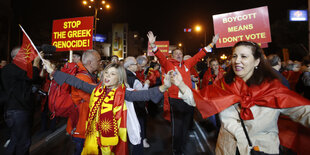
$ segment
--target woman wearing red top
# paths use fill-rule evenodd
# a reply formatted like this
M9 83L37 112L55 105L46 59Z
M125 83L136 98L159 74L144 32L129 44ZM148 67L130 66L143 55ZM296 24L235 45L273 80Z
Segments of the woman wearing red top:
M262 49L256 43L247 41L242 41L235 44L232 50L232 64L222 79L215 81L215 83L207 86L199 92L191 89L185 85L179 73L174 77L172 82L180 88L179 96L187 103L197 108L205 119L210 116L219 113L221 125L216 147L216 155L225 154L229 155L234 154L249 155L252 148L269 154L279 154L279 149L280 141L278 128L278 119L280 114L288 115L293 120L302 124L310 128L310 101L302 97L296 93L290 90L279 82L277 75L271 68L267 61L264 57ZM245 128L252 143L251 148L245 133L244 128ZM281 140L281 142L294 142L293 135L288 141ZM243 129L241 122L241 117L245 126ZM302 149L307 149L310 147L305 147Z

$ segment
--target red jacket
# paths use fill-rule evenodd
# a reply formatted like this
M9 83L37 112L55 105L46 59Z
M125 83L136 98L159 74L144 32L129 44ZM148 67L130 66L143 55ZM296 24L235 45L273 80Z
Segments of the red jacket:
M181 62L181 63L178 61L172 58L173 59L167 59L159 50L158 48L156 52L154 52L156 57L158 58L160 64L162 65L163 73L166 73L171 70L175 70L175 66L178 69L181 74L183 78L184 83L191 88L192 88L191 78L191 74L190 70L206 55L206 51L202 48L198 53L193 56L193 57ZM173 85L169 88L168 93L169 91L169 97L174 98L178 98L178 92L179 90L177 86Z
M222 68L220 67L218 68L219 72L217 76L214 75L214 73L213 75L210 67L205 73L203 77L202 82L201 89L210 84L209 83L209 82L213 83L217 80L222 78L224 76L225 72L226 71Z
M171 70L175 70L175 66L178 69L183 78L184 83L191 88L192 88L191 75L191 71L190 73L191 68L195 66L197 62L201 60L206 54L206 52L203 48L196 54L193 57L181 62L178 61L174 59L168 59L162 54L158 48L157 49L154 53L162 67L162 73L166 73ZM166 120L170 120L170 106L169 102L168 97L175 98L179 99L178 94L179 90L177 86L173 85L168 89L168 94L166 91L164 97L165 97L163 110L164 108L164 117Z
M144 73L145 71L146 70L142 69L138 71L136 71L136 77L142 82L140 83L144 83L146 81Z
M295 71L285 71L281 73L283 74L282 75L289 81L290 88L294 91L295 91L296 84L297 84L299 77L302 73L301 71L293 72Z
M161 77L160 72L157 70L152 69L154 68L149 68L148 75L147 73L147 78L150 82L150 86L154 86L156 84L156 80Z
M76 129L71 136L81 138L85 138L86 121L87 121L89 110L89 106L90 94L87 93L79 89L72 87L71 92L71 96L74 103L78 108L79 117L76 125ZM77 63L78 67L78 75L77 73L76 77L90 84L94 84L95 86L96 82L95 79L92 79L87 70L82 64L83 63ZM67 129L66 129L69 134L71 134L72 129L74 128L71 124L71 119L68 119L67 125Z

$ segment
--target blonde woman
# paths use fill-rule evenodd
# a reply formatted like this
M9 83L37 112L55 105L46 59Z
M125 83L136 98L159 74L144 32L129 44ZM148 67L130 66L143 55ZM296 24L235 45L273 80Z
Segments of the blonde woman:
M109 64L104 70L102 75L100 84L96 85L91 85L63 72L53 70L49 62L45 60L45 67L49 73L53 76L54 80L60 85L66 83L91 94L90 102L89 106L90 110L86 126L86 137L82 154L111 154L124 155L128 154L127 141L127 133L131 139L132 134L127 130L129 118L127 114L127 105L125 101L146 101L151 100L156 103L163 97L163 93L171 86L169 74L166 76L164 85L146 90L142 91L132 91L126 90L127 84L125 68L121 64L115 63Z

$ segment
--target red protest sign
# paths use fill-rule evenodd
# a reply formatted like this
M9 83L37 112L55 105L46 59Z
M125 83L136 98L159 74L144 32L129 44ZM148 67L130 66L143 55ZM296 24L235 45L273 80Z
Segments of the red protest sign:
M83 17L54 20L53 22L52 43L56 48L56 51L83 50L85 50L92 49L93 27L93 22L94 18L92 16L90 17Z
M269 19L268 10L267 6L257 8L234 12L215 15L213 15L214 29L214 33L219 34L220 38L216 45L218 47L228 47L233 46L236 42L244 40L248 40L259 43L264 43L271 42L271 37Z
M155 43L158 49L166 56L170 55L169 54L169 41L155 41ZM150 56L154 56L154 52L153 54L152 49L149 42L148 44L148 54L146 55Z

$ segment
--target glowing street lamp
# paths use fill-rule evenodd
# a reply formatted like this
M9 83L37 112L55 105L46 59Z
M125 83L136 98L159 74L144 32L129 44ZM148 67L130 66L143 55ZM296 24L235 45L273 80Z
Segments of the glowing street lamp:
M178 46L181 47L182 47L182 43L179 43Z
M196 31L199 32L201 31L201 26L199 25L198 24L195 28Z
M198 32L204 31L204 42L204 46L206 46L206 30L205 29L203 30L201 26L200 25L196 25L195 27L195 31Z
M82 1L83 5L88 5L89 8L93 8L95 9L95 13L94 18L95 18L94 29L94 35L96 35L96 31L97 25L96 27L97 23L97 20L99 20L99 18L97 18L97 15L98 9L103 10L103 7L107 7L105 8L110 9L110 5L105 2L107 1L103 0L86 0Z
M219 57L223 60L226 60L227 58L228 57L224 54L221 56Z

